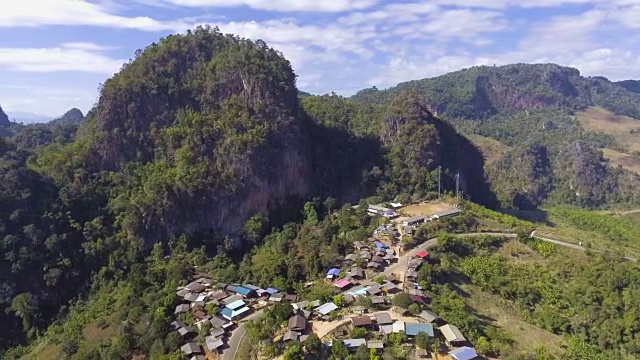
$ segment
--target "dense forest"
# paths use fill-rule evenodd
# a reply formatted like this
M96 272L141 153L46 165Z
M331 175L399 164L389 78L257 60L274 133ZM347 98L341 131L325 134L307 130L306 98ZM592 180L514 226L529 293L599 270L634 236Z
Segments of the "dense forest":
M298 290L318 299L328 296L322 287L303 290L299 286L339 259L353 241L365 239L375 226L364 207L356 211L346 204L392 201L408 202L434 198L440 173L444 192L454 192L457 174L464 198L491 207L535 208L547 202L575 204L586 208L640 203L638 176L608 166L598 148L615 146L615 139L585 131L569 117L571 112L596 104L629 116L639 116L637 95L602 78L582 78L575 70L549 65L470 69L437 78L404 84L386 91L367 89L348 99L334 94L315 96L297 91L295 73L283 55L260 41L245 40L207 27L164 38L140 51L101 87L99 101L85 117L77 108L48 124L24 126L10 123L0 108L0 322L0 358L17 359L29 351L29 344L44 336L55 341L66 357L80 359L124 359L136 354L150 354L155 358L169 358L180 340L168 331L167 314L174 304L174 288L198 267L220 281L248 281ZM512 146L514 151L485 169L483 155L463 133L488 135ZM100 318L118 331L98 344L83 339L82 327ZM477 337L500 338L488 329L473 329L473 317L463 317L455 299L440 305L443 312L450 311ZM557 333L574 334L592 342L596 337L585 323L579 331L565 323L543 325ZM440 229L422 228L419 239L445 231L472 229L473 218L463 218ZM622 346L612 346L610 337L599 340L610 351L634 352L630 334ZM451 263L460 265L474 282L474 275L453 250ZM466 250L465 255L484 255L484 248ZM454 298L444 286L433 290ZM634 282L625 278L622 287Z

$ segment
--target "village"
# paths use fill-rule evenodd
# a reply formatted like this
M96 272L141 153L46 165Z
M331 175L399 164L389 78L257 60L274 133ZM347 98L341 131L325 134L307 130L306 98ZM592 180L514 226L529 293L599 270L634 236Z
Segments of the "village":
M263 288L250 284L222 284L208 278L199 278L177 289L178 304L175 308L175 320L171 325L185 342L181 349L190 360L235 359L237 349L245 334L239 330L250 318L259 317L266 308L279 304L290 306L293 314L277 340L284 343L295 342L303 343L313 333L322 341L325 353L331 353L332 347L339 342L352 352L361 347L381 353L390 339L412 351L414 358L466 360L478 358L478 354L457 327L428 309L430 298L417 281L419 268L429 266L430 256L427 243L405 251L401 245L401 236L410 236L422 223L460 215L461 209L442 203L432 214L418 214L414 211L404 211L401 204L390 203L391 207L370 204L368 213L387 219L386 223L379 226L367 240L354 242L352 252L343 257L342 262L327 270L324 282L332 285L335 290L333 301L326 302L302 300L297 294L270 287ZM431 346L416 346L423 342L425 337Z

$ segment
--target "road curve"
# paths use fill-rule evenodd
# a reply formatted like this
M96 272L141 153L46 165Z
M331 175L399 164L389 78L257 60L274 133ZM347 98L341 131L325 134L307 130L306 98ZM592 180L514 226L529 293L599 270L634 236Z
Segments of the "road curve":
M264 312L260 309L243 320L233 332L228 341L229 348L223 353L222 360L235 360L239 346L246 334L246 321L259 317ZM410 258L414 256L418 251L436 246L438 242L437 237L426 241L413 249L409 250L399 257L397 262L387 267L380 275L385 276L402 271ZM583 251L586 250L582 246L570 243L552 239L540 237L535 235L536 231L533 231L530 236L555 245L561 246ZM517 234L511 233L490 232L488 233L474 232L476 233L451 234L452 236L461 237L465 237L485 235L494 236L502 236L510 238L516 238ZM637 259L625 256L624 259L632 261L637 261Z

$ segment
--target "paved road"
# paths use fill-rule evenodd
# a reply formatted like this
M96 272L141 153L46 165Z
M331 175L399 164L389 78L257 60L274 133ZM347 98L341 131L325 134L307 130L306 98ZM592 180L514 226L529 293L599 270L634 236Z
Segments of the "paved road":
M221 360L234 360L240 344L246 334L246 321L259 317L263 313L263 309L250 315L242 321L233 332L228 341L229 347L224 352ZM385 276L392 274L397 274L404 271L409 259L413 257L417 252L424 249L428 249L437 245L439 239L435 238L426 241L420 245L406 252L398 258L397 262L387 267L380 275ZM557 245L579 250L584 251L584 247L570 243L552 239L540 237L535 235L536 231L533 231L530 235L543 241ZM511 233L494 233L475 233L453 234L453 236L462 237L466 237L482 235L501 236L515 239L518 235ZM637 261L637 259L625 256L624 259L633 261Z

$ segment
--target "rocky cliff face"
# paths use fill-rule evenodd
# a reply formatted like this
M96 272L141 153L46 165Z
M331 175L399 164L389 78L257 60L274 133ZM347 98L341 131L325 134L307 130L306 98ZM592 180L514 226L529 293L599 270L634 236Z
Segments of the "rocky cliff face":
M184 233L214 232L218 235L239 234L246 219L257 213L267 214L280 209L287 199L305 197L311 190L311 169L309 161L308 134L300 113L294 74L288 62L277 52L260 42L256 43L221 34L215 30L200 29L186 35L171 36L141 53L118 74L105 83L90 126L94 127L89 162L96 169L110 169L126 174L111 202L112 211L124 215L121 223L129 234L144 238L150 242Z
M81 110L73 108L69 110L59 118L52 121L52 123L58 124L71 125L77 125L83 122L85 117Z

